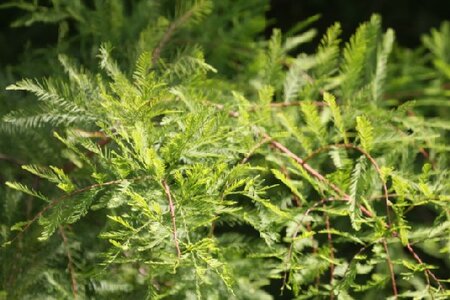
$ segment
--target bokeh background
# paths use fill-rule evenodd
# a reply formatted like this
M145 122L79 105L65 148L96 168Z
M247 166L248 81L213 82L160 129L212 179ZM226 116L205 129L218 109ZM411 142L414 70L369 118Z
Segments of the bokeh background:
M270 37L273 28L280 28L285 32L301 20L317 14L321 16L314 24L321 34L331 25L337 21L341 22L344 40L349 37L360 23L369 19L370 15L374 13L380 14L383 19L383 26L393 28L396 33L396 39L402 46L414 47L420 44L420 36L434 27L438 27L443 20L450 20L450 0L323 0L271 0L271 7L266 16L270 21L265 34ZM19 9L0 9L0 66L17 63L20 54L32 43L34 47L55 44L57 35L57 27L53 25L36 24L28 28L10 28L9 24L23 13ZM0 5L4 1L0 0Z
M373 12L381 15L383 19L383 26L386 28L393 28L396 33L396 40L403 46L410 47L414 47L420 44L420 39L421 35L428 32L431 28L439 26L442 21L446 20L450 20L450 0L272 0L268 17L272 22L266 33L270 35L271 28L276 27L286 31L294 25L300 20L305 19L316 14L320 14L321 18L315 23L314 27L318 29L322 33L331 25L335 22L339 21L343 27L344 38L349 37L360 23L368 20Z

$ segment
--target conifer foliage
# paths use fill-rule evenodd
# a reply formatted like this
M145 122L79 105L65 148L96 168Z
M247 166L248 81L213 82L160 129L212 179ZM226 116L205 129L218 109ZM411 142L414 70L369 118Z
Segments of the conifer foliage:
M13 1L2 4L2 9L22 9L24 14L11 25L31 27L44 23L59 29L56 43L45 49L30 47L22 56L22 62L0 70L1 93L0 154L0 244L0 299L280 299L377 299L384 298L447 299L450 268L450 193L448 164L450 56L450 22L423 37L423 46L415 51L397 46L393 29L383 30L377 14L360 26L348 41L341 41L341 24L334 24L320 37L311 27L315 17L300 23L287 34L275 29L269 41L262 38L267 0L93 1L49 1L42 4L38 1ZM317 43L317 50L308 54L302 48L305 43Z

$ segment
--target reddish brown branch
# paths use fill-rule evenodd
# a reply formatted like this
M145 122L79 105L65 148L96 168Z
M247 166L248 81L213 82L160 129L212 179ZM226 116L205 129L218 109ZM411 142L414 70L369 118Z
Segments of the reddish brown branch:
M389 195L386 183L382 177L381 170L375 159L371 156L368 152L361 148L351 144L338 144L333 146L337 147L354 149L358 151L364 155L371 163L374 167L381 180L383 188L386 208L386 212L388 221L388 228L392 228L391 218L389 208ZM390 257L389 251L386 239L383 239L383 244L386 254L386 258L390 273L392 287L395 298L399 297L398 296L398 292L396 284L395 274L392 261ZM328 146L329 149L332 146Z
M335 267L333 262L335 257L334 254L333 240L332 239L330 222L328 213L325 213L325 221L327 232L327 237L330 249L330 258L332 262L330 265L330 286L333 286L334 268ZM334 295L333 288L330 292L330 300L334 300ZM325 205L322 206L325 208Z
M389 270L394 297L397 299L398 297L398 292L396 282L394 269L392 261L390 255L387 243L386 238L383 238L382 242L386 253L386 258Z
M165 180L161 180L163 181L161 182L169 202L169 206L172 224L173 230L173 238L174 240L178 258L182 257L181 256L181 252L177 236L177 231L175 215L175 207L172 198L170 190L170 188Z
M73 261L70 249L68 244L68 240L64 230L62 226L59 226L59 231L61 236L63 240L64 246L66 250L66 254L68 259L68 268L71 280L71 286L74 299L77 299L78 291L78 284L77 284Z
M155 65L160 57L162 51L172 36L178 28L179 27L183 24L193 15L194 11L192 8L179 18L170 24L160 41L157 47L153 50L152 55L152 64Z
M429 276L433 278L437 283L439 287L443 290L445 290L444 286L440 283L440 280L436 277L434 273L429 270L429 269L425 267L425 275L427 279L428 284L430 284L429 277ZM417 262L423 266L425 266L425 265L421 259L417 254L412 247L410 243L407 243L406 247L408 250L416 260Z
M295 101L293 102L274 102L270 103L270 107L273 108L278 108L291 107L300 106L306 103L308 101ZM318 107L327 106L327 103L322 101L317 101L311 102L309 100L308 103L311 103Z
M354 149L356 150L363 154L371 163L374 167L382 183L384 193L386 210L386 211L389 229L392 226L390 213L389 209L389 205L390 201L389 198L389 194L387 186L382 176L381 170L378 164L374 158L367 152L363 149L354 145L350 144L343 144L343 146L341 147Z
M421 147L420 146L419 151L425 159L429 161L433 169L436 169L436 162L432 159L431 158L429 152L426 151L425 148Z
M316 203L305 211L305 213L301 219L298 223L298 225L295 230L293 235L292 236L292 241L289 248L287 255L286 265L290 262L292 258L294 242L297 236L300 229L301 224L302 224L304 219L308 216L310 212L320 205L325 203L328 199L322 199L321 201ZM286 266L286 271L284 273L283 277L283 281L281 291L282 294L287 283L287 273L288 266ZM307 230L310 230L310 226L308 222L307 226L309 229Z
M351 201L351 197L340 189L340 188L328 180L322 175L310 166L303 160L299 157L290 151L290 150L280 143L274 140L268 135L264 133L264 137L271 139L270 144L274 147L287 155L295 161L305 170L311 175L320 181L323 182L329 186L339 195L340 195L347 201ZM359 205L359 209L360 209L362 213L368 217L373 217L373 214L368 209L361 205Z
M353 149L359 152L365 156L370 162L374 167L382 182L383 189L385 202L386 206L386 211L388 222L388 227L391 228L391 218L389 208L389 195L388 191L387 186L382 177L381 170L377 162L368 152L361 148L352 144L331 144L333 145L328 145L315 150L315 151L308 156L305 160L306 161L312 158L318 154L322 152L326 151L334 147L339 148Z
M261 140L261 141L254 145L245 156L243 160L242 159L241 164L245 164L253 154L256 150L266 143L270 141L271 140L265 137Z
M10 156L6 155L2 153L0 153L0 160L1 160L12 163L18 165L24 165L25 163L23 161Z
M24 227L21 232L16 235L9 243L10 244L14 242L28 230L34 222L38 220L41 216L49 210L57 205L61 202L74 196L96 188L113 185L121 183L125 181L137 181L145 178L148 176L142 176L144 177L139 177L131 179L123 179L115 180L107 182L94 184L80 189L73 192L65 195L52 201L49 205L46 206L33 217Z
M296 194L292 193L292 201L295 207L301 207L301 200ZM281 170L282 174L284 174L288 180L290 180L290 176L289 173L284 165L282 167L281 165Z
M374 167L382 181L384 194L383 197L386 202L386 207L388 214L388 228L391 228L391 224L389 212L389 196L396 196L389 194L386 184L382 177L381 170L375 159L367 152L361 148L351 144L335 144L320 148L313 152L307 159L309 159L321 152L325 151L333 147L347 148L356 150L363 154L371 163ZM397 295L398 291L396 286L395 275L391 258L390 257L387 243L385 239L383 239L383 244L386 252L387 258L387 262L389 267L392 284L394 295ZM429 283L428 276L432 277L438 284L441 289L445 290L439 280L435 275L435 274L428 269L426 269L425 274ZM406 246L408 250L419 263L423 265L423 263L419 256L416 254L409 243ZM392 235L396 236L395 231Z
M429 161L432 166L433 169L436 169L436 162L432 159L431 158L429 154L423 147L419 147L419 151L425 159ZM415 114L412 110L408 110L407 113L407 115L412 117L416 115ZM406 134L402 131L396 128L397 131L400 132L401 135L405 135Z
M267 105L271 108L277 108L296 107L300 106L306 103L306 101L295 101L293 102L272 102ZM223 104L219 104L208 101L204 101L205 104L213 106L219 110L223 110L224 109L224 105ZM248 110L249 112L253 112L257 111L257 110L265 107L266 106L256 105L251 105L249 109ZM316 106L321 107L329 105L326 102L320 101L309 102L311 101L308 102L311 103ZM229 111L228 114L231 117L235 118L239 117L239 112L235 111Z
M337 193L343 196L346 201L351 201L351 197L345 193L338 187L329 181L319 173L303 161L303 160L293 153L283 145L271 139L271 144L276 148L286 154L293 159L315 178L325 183L329 186ZM394 295L397 299L397 290L395 276L391 259L388 250L387 244L384 239L384 245L386 253L388 266L389 264L390 273ZM375 167L378 173L381 175L381 172L375 160L366 152L362 149L356 147L360 151L368 158ZM373 214L369 211L363 206L359 205L360 210L368 217L373 217ZM388 197L387 188L383 180L383 183L386 200L386 206L389 202ZM264 136L270 138L266 133ZM391 226L390 221L388 226ZM354 148L356 146L350 145ZM347 144L344 145L348 146Z
M89 132L78 129L77 134L82 137L91 137L100 138L100 140L96 142L99 147L103 147L109 143L110 143L112 139L104 134L104 133L99 131ZM63 166L63 170L65 174L73 172L76 168L77 166L72 162L68 162ZM93 157L95 153L87 150L85 154L87 158L91 158Z

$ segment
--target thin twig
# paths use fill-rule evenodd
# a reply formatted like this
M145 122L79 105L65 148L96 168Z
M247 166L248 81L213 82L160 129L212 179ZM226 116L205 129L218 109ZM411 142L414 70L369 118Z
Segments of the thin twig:
M347 201L351 201L351 197L345 193L338 187L329 181L319 173L307 164L300 158L283 145L278 142L271 140L271 145L283 152L293 159L306 170L306 171L319 180L326 183L328 185L336 192L344 197ZM395 278L395 275L393 271L393 265L388 252L387 243L385 243L385 247L387 258L387 262L389 266L392 284L394 295L397 299L397 290ZM375 160L365 151L355 146L351 145L351 149L355 147L368 158L375 167L377 171L381 176L381 172ZM368 217L373 217L373 214L363 206L359 205L360 210ZM387 188L383 180L383 185L385 193L386 201L386 206L389 202ZM391 227L390 219L388 213L388 218L389 222L388 227ZM265 136L269 137L266 133Z
M304 161L308 161L315 156L320 153L328 150L334 147L336 148L340 148L353 149L359 152L365 156L371 163L374 167L382 182L384 197L386 204L386 211L388 222L388 226L390 229L392 225L391 222L391 218L389 209L389 205L390 201L387 186L382 177L381 170L377 162L368 152L361 148L352 144L331 144L333 145L328 145L317 149L308 156Z
M349 270L350 272L351 266L351 265L356 258L356 257L360 255L365 251L375 244L376 244L380 241L375 241L366 245L360 249L359 250L356 254L352 256L352 257L348 263L344 273L342 277L341 275L342 280L345 280L347 277ZM337 292L337 296L339 296L340 290L340 288ZM334 287L332 287L332 292L334 289Z
M78 291L78 284L77 284L73 261L72 257L68 243L68 240L64 230L62 226L59 226L59 230L61 237L62 237L68 260L68 268L71 280L71 286L74 299L77 299Z
M175 215L175 207L172 198L169 186L165 180L162 180L162 184L167 197L169 202L169 206L172 224L173 230L173 238L174 240L178 258L182 257L181 256L181 252L177 236L177 231Z
M389 195L386 183L385 182L382 177L381 170L377 162L368 152L361 148L351 144L338 144L333 146L337 147L346 148L350 148L358 151L364 155L371 163L374 167L381 180L383 188L386 208L386 212L388 221L388 228L392 228L391 218L389 208ZM393 292L396 299L398 296L398 291L397 289L395 275L391 258L390 257L389 251L387 243L385 239L383 239L383 243L386 254L386 258L389 268L392 286ZM392 234L396 235L395 233Z
M304 100L306 101L302 101L284 102L273 102L269 104L271 108L279 108L292 107L304 105L306 103L312 104L319 107L327 106L328 105L326 102L320 101L313 101L313 102ZM258 106L254 106L251 108L258 108Z
M390 255L387 243L386 238L383 238L382 241L386 254L386 258L389 270L391 281L391 283L395 299L399 298L398 297L398 292L396 283L395 274L392 261Z
M407 248L416 260L417 261L422 265L423 265L423 263L419 256L418 256L412 248L412 247L409 242L408 242L406 246ZM427 271L429 269L425 269L424 273L428 286L431 286L430 281L429 275ZM440 284L439 281L438 282L437 280L438 284Z
M6 161L17 165L24 165L25 163L24 161L15 158L2 153L0 153L0 160Z
M293 193L292 196L292 201L295 207L301 207L301 200L297 195ZM284 174L288 180L290 180L290 176L288 170L287 172L287 168L283 165L282 167L281 165L281 170L282 174Z
M253 154L256 150L266 143L270 141L271 140L265 137L261 140L261 141L254 145L245 156L243 160L242 159L241 164L245 164Z
M33 208L33 202L34 198L32 195L28 195L26 202L26 218L29 219L30 219ZM40 177L36 176L34 176L32 186L33 190L38 190L39 185L40 181Z
M94 137L101 138L98 142L97 140L97 145L101 148L105 146L112 141L112 139L101 132L87 132L79 130L76 132L81 136L87 137L90 133L92 135L89 137ZM63 166L63 172L67 174L72 172L78 167L71 161L70 161ZM95 153L90 151L86 151L85 155L88 159L93 157ZM83 132L82 134L79 132Z
M320 205L325 203L325 202L330 199L322 199L321 201L316 203L305 211L305 213L297 225L293 235L292 236L292 240L287 254L286 265L286 271L284 272L282 286L281 290L281 294L283 294L284 289L287 283L287 274L288 264L291 260L292 258L294 242L297 236L300 229L301 224L302 224L304 219L308 216L311 211Z
M324 182L334 190L337 194L342 196L346 201L351 201L351 197L340 189L340 188L328 180L322 175L310 166L299 157L290 151L290 150L280 143L274 140L268 135L264 133L264 136L270 139L270 144L277 149L286 154L300 165L304 169L314 177L320 181ZM359 204L359 208L362 213L368 217L374 217L371 211Z
M186 13L176 20L170 24L157 46L153 51L152 54L152 64L155 65L160 57L163 49L172 36L178 28L179 27L184 23L193 15L194 11L193 9L188 10Z
M325 211L325 221L327 232L327 237L330 249L330 258L332 262L330 265L330 286L333 286L334 268L334 250L332 237L331 232L331 228L330 223L329 216ZM333 300L334 298L334 294L332 289L330 292L330 300ZM323 206L325 210L325 205L323 205Z
M428 280L428 284L429 282L429 280L428 275L432 277L437 283L440 288L445 291L446 290L442 284L441 284L439 279L435 276L435 274L425 267L425 274ZM416 260L417 262L423 266L425 266L425 265L421 259L417 254L412 247L410 243L407 243L406 247L408 250Z
M334 147L346 148L350 148L358 151L364 155L371 163L374 167L380 177L382 181L384 194L383 196L386 202L387 215L388 219L388 228L391 228L391 222L389 212L389 197L393 195L388 194L388 191L386 184L381 177L381 170L375 159L367 152L361 148L351 144L336 144L323 147L313 152L316 154L331 148ZM386 252L391 278L394 295L397 295L397 289L395 279L395 273L394 273L392 261L389 254L387 243L385 239L383 239L383 244ZM415 253L410 244L408 242L407 247L409 251L419 263L423 265L423 263L419 256ZM431 276L438 284L441 289L445 290L441 284L438 278L427 268L425 271L426 275ZM395 231L392 235L396 236ZM305 162L302 166L307 165ZM313 157L310 154L309 158Z
M436 163L435 160L431 159L429 152L426 151L423 147L419 147L419 151L425 159L429 161L432 166L432 167L435 171L436 167ZM415 114L412 110L408 110L407 113L408 116L413 117L415 116ZM406 135L404 132L397 128L396 127L396 130L398 133L399 131L402 136Z
M312 255L315 256L317 255L318 251L318 244L313 242L312 245ZM319 288L318 287L320 284L320 274L317 274L315 278L315 288ZM312 232L311 222L307 222L306 225L306 231L308 232ZM313 240L313 237L311 237L311 240Z
M94 184L80 189L73 192L69 194L64 195L54 200L48 205L46 206L33 217L24 227L21 232L18 233L12 240L7 243L12 244L30 228L32 224L38 220L43 214L60 203L61 202L74 196L94 189L112 185L119 184L126 181L136 181L141 180L148 177L148 176L139 177L130 179L123 179L115 180L107 182Z
M304 101L282 102L272 102L267 105L271 108L278 108L297 107L305 104L306 102L311 103L316 106L319 107L327 106L328 104L326 102L320 101L313 101L313 102L304 100L306 101ZM225 105L221 104L214 103L206 100L203 102L207 105L213 106L217 109L219 110L223 110ZM260 109L267 107L268 106L259 105L253 104L255 105L251 105L248 109L249 112L254 112ZM227 112L229 116L234 118L238 118L240 114L236 111L231 110Z

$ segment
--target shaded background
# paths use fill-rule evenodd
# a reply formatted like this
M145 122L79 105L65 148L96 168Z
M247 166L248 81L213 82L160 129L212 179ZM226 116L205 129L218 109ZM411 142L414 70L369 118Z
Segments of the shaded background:
M298 22L318 13L322 17L312 25L318 29L320 37L329 26L338 21L342 24L343 38L345 41L355 30L360 23L368 20L373 13L382 15L384 28L393 28L396 33L396 39L402 46L415 47L419 45L421 35L428 32L432 27L438 27L443 20L450 20L450 0L322 0L270 0L271 7L267 14L270 23L265 33L269 38L273 28L280 28L284 33ZM17 63L19 59L18 55L26 49L30 42L35 47L44 47L55 43L57 35L57 26L35 23L32 27L10 28L9 24L23 13L19 9L8 9L0 9L0 66Z
M428 32L433 27L438 27L443 20L450 20L450 0L332 0L271 0L271 8L268 14L268 18L273 22L265 33L270 36L271 28L276 27L280 28L285 32L300 20L305 19L315 14L320 14L321 18L312 26L319 30L319 36L332 24L339 21L342 26L344 39L347 39L355 30L360 23L368 20L373 13L377 13L382 16L384 28L393 28L396 33L396 39L402 46L413 47L419 45L421 35Z

